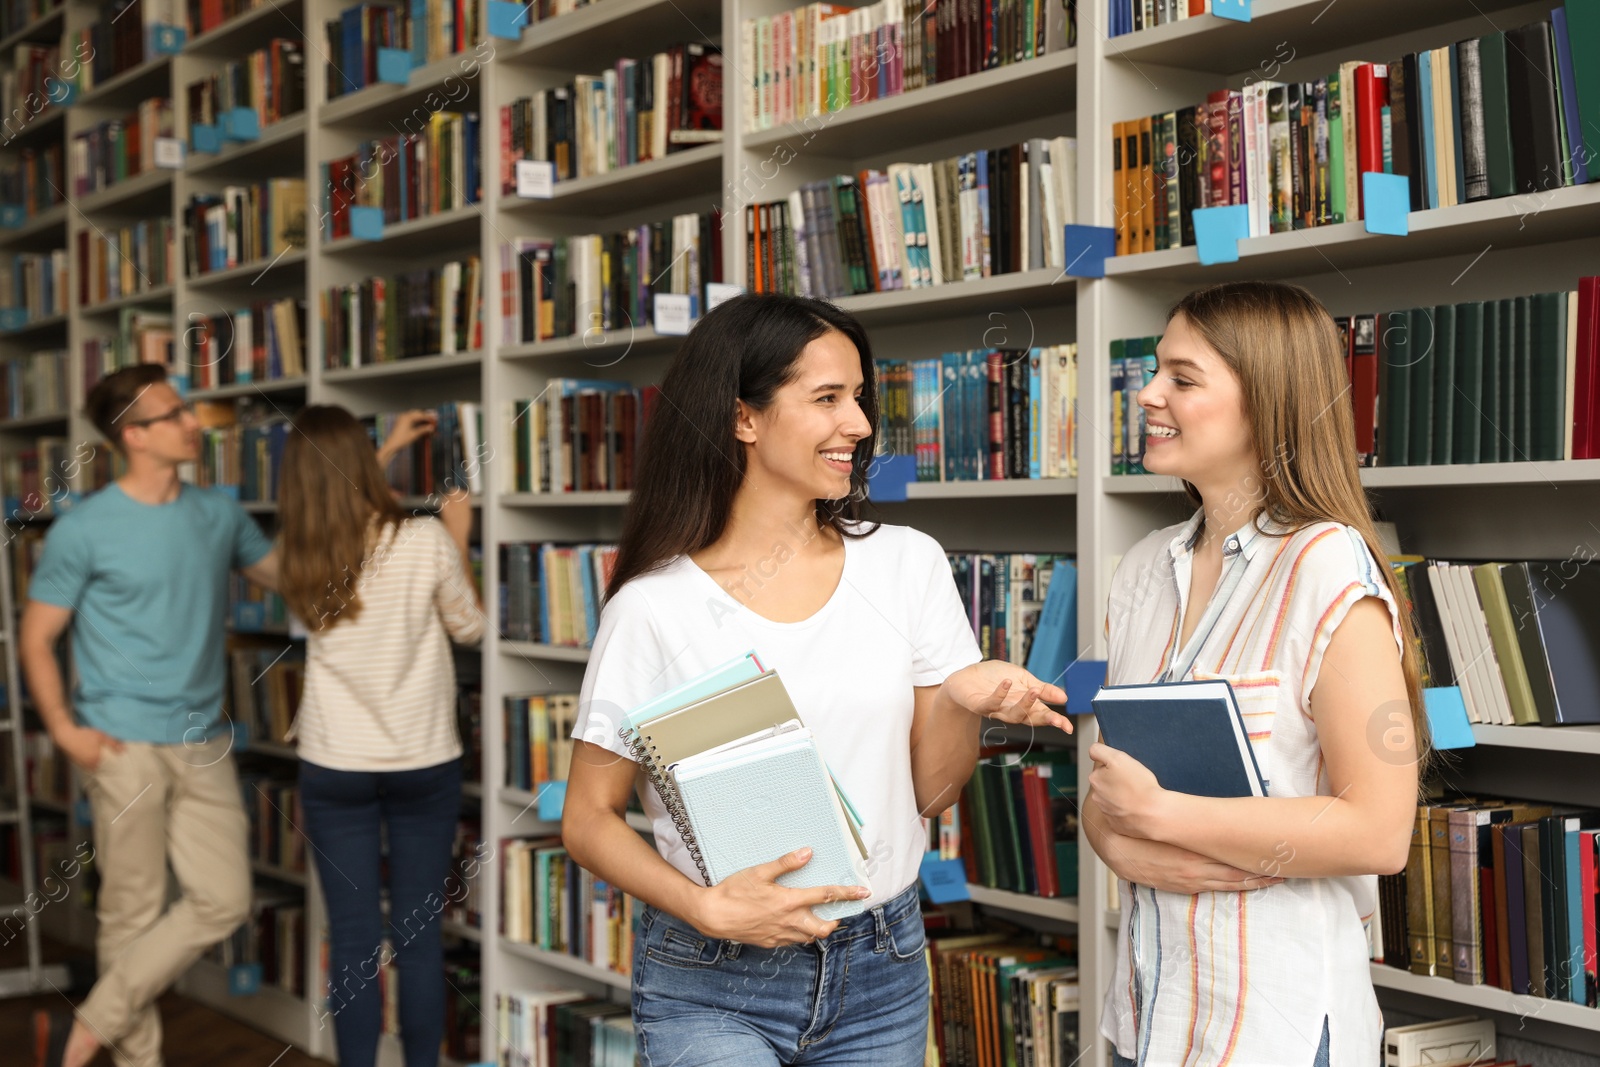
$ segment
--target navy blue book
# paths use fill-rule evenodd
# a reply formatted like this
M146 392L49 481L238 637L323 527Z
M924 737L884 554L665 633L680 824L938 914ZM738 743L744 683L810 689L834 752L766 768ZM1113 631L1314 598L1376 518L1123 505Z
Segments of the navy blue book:
M1184 794L1218 797L1267 796L1267 782L1262 778L1233 691L1225 679L1157 684L1101 687L1092 702L1103 743L1131 755L1152 772L1163 788Z

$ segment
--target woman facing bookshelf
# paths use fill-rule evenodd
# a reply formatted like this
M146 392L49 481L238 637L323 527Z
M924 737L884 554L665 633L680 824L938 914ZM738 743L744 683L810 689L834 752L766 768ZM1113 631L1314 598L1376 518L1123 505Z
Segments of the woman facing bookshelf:
M1151 472L1181 477L1198 509L1190 521L1152 533L1125 555L1113 578L1108 613L1109 684L1226 678L1236 695L1268 796L1224 799L1168 792L1132 756L1096 743L1082 823L1095 850L1121 879L1118 949L1101 1024L1119 1064L1185 1061L1370 1065L1380 1045L1383 1021L1372 989L1363 921L1375 911L1377 877L1405 867L1417 796L1419 755L1428 749L1411 628L1382 552L1359 480L1342 352L1334 322L1314 297L1292 285L1245 281L1198 290L1174 307L1157 351L1158 372L1137 397L1147 419L1145 465Z
M647 904L635 942L633 1012L640 1056L645 1065L720 1063L922 1064L928 1033L929 991L916 878L926 844L924 822L953 803L976 765L981 717L1072 728L1042 701L1062 702L1066 694L1014 665L982 660L941 547L920 531L859 520L879 410L868 337L854 317L823 301L779 295L745 295L719 306L696 325L664 378L641 452L642 463L581 696L563 823L565 846L578 864ZM862 815L868 885L790 889L775 880L810 861L804 847L707 886L658 795L642 790L657 848L645 844L623 819L639 770L616 732L624 715L645 702L752 650L778 674L839 784ZM866 910L839 920L821 920L812 907L840 900L865 901Z

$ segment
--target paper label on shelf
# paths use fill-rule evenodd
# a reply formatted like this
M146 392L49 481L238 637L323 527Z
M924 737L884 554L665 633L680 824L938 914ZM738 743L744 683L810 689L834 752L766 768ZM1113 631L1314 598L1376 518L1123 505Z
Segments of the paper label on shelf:
M657 293L654 298L654 308L653 325L657 334L682 336L688 333L692 324L691 298L686 294Z
M543 784L539 789L537 805L538 819L545 822L559 822L562 816L567 785L566 781L551 781Z
M1238 241L1248 237L1248 205L1240 205L1196 209L1192 214L1199 263L1203 265L1238 261Z
M232 965L228 971L228 992L230 996L248 996L256 993L261 989L262 969L260 963L246 963Z
M0 308L0 331L9 332L18 330L27 325L28 320L27 309L18 307Z
M1366 231L1375 234L1405 236L1409 233L1410 194L1409 181L1405 175L1371 172L1363 172L1362 177L1362 213Z
M59 106L70 106L76 102L78 94L78 86L75 82L62 79L54 76L46 77L45 84L46 97L49 103Z
M379 48L377 56L378 78L379 82L388 84L407 85L412 67L412 56L407 50L392 48Z
M253 108L242 107L232 109L223 115L223 135L231 140L246 141L258 140L260 136L259 116Z
M151 25L149 29L149 39L150 51L156 55L176 55L182 50L186 42L186 31L184 27L168 25Z
M1116 234L1114 228L1073 224L1065 224L1064 229L1064 274L1069 277L1100 278L1105 277L1105 261L1116 255Z
M349 209L349 218L352 237L364 240L375 241L382 240L384 233L384 218L383 209L375 206L354 206Z
M1252 17L1251 0L1212 0L1211 11L1216 17L1241 22L1250 22Z
M184 144L176 137L157 137L154 142L154 164L157 168L178 170L183 168L185 156Z
M1433 747L1440 750L1474 747L1476 743L1460 688L1452 686L1427 688L1423 690L1424 701Z
M735 284L714 282L707 282L706 287L706 303L707 311L713 310L726 300L744 293L743 287Z
M214 154L221 150L221 130L217 125L194 124L191 129L191 146L194 151Z
M487 7L489 35L510 40L519 40L523 28L528 25L528 5L507 0L488 0Z
M960 858L940 859L938 851L927 851L921 862L919 876L922 887L933 904L941 904L971 900L964 866Z
M0 205L0 228L11 229L19 228L26 224L27 218L25 206L21 204L8 203Z
M554 164L548 161L516 160L516 194L519 198L530 199L552 199L555 181Z

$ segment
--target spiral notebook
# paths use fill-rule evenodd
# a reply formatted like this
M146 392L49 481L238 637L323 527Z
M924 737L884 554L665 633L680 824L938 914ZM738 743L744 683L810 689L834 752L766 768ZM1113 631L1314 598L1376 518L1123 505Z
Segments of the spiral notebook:
M794 719L728 745L672 763L668 772L678 792L709 883L715 885L736 872L774 860L801 847L810 847L814 854L802 868L779 875L778 883L791 888L870 884L863 858L852 841L848 820L810 731ZM824 919L841 919L865 910L863 900L843 900L813 906L813 913Z
M1102 687L1091 702L1104 744L1133 756L1153 773L1163 789L1194 795L1217 797L1267 796L1267 781L1261 776L1245 724L1231 686L1224 680L1197 681Z
M753 654L715 669L630 713L619 733L660 798L708 886L712 883L695 835L685 815L683 799L668 771L673 764L801 719L776 671L767 671L724 686L719 683L749 672L744 663L758 664ZM831 773L827 777L856 850L863 859L867 855L856 810Z

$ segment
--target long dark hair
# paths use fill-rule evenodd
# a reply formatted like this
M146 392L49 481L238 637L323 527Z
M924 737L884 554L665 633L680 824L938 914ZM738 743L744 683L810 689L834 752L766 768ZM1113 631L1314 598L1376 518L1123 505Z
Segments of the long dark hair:
M629 581L680 557L703 549L720 539L746 472L745 446L734 435L738 399L757 410L767 409L779 389L795 378L800 357L807 344L830 331L839 331L856 346L862 363L863 385L860 406L876 434L879 412L877 386L867 333L855 317L822 300L778 294L745 294L728 300L703 317L688 336L669 367L644 432L638 473L607 595L614 595ZM855 527L873 453L873 437L859 440L853 453L850 495L840 500L816 500L816 519L846 537L865 536L874 530Z

